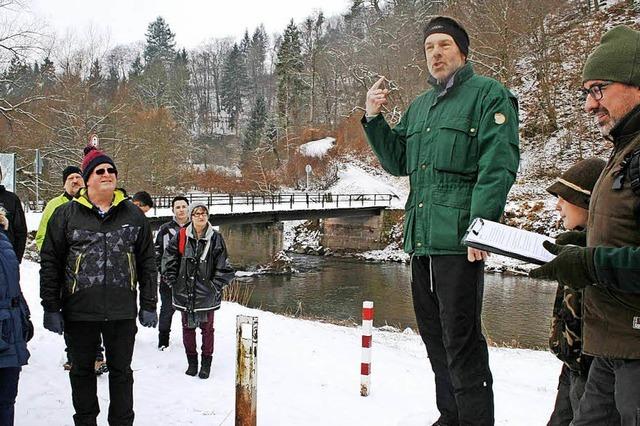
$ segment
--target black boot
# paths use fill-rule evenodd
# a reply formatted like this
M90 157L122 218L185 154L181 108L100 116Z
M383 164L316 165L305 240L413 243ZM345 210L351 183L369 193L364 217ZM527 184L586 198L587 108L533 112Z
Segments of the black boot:
M159 332L158 343L158 348L159 350L163 350L169 346L169 332L165 331L161 331Z
M188 368L185 372L185 374L192 376L196 375L198 371L198 359L197 355L187 355L188 364Z
M212 356L202 356L201 364L201 368L199 373L199 377L202 379L206 379L209 377L210 373L211 364L212 360Z

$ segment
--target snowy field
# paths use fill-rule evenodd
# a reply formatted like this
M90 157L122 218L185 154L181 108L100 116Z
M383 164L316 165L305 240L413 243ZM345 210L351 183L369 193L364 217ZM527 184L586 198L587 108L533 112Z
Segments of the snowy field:
M212 377L207 380L185 376L186 361L181 342L178 315L174 317L171 345L165 352L156 351L157 330L139 327L133 363L136 425L234 425L235 335L235 315L247 314L259 317L258 402L258 424L272 426L360 425L383 426L429 426L438 416L435 406L433 378L419 335L374 330L371 396L364 398L359 395L360 334L358 329L289 318L225 302L216 315L216 336ZM21 375L16 410L16 426L72 425L71 393L67 373L63 370L64 346L62 337L44 330L38 294L38 265L25 260L21 268L23 290L31 308L36 334L29 346L32 356ZM495 383L496 425L545 425L554 402L557 376L561 365L551 354L539 351L491 348L490 356ZM101 411L98 424L105 425L108 405L108 374L97 378Z

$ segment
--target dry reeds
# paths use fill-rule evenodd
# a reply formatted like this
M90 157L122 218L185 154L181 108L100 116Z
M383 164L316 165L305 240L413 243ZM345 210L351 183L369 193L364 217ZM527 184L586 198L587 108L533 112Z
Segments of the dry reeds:
M251 298L253 291L253 285L241 282L235 279L228 285L224 288L223 293L223 300L229 302L237 303L242 305L247 306Z

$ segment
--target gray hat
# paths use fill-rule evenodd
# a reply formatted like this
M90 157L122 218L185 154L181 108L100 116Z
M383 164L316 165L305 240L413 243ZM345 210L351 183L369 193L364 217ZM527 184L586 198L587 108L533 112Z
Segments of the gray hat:
M198 208L203 208L207 211L208 215L210 213L209 210L208 206L206 203L197 201L198 202L193 202L189 207L189 217L191 217L194 211Z

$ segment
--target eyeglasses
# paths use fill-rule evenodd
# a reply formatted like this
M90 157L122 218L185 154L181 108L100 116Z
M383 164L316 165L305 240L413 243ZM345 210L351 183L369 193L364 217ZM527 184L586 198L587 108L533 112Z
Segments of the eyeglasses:
M206 212L195 212L191 215L193 216L204 217L208 215L208 213Z
M585 88L581 88L580 91L582 95L582 99L586 101L587 96L591 95L592 99L598 101L603 98L603 90L614 82L608 81L607 82L597 83L591 86L587 89Z
M110 167L108 168L104 168L95 170L95 174L100 176L105 174L105 172L107 172L112 175L117 175L117 171L116 168Z

